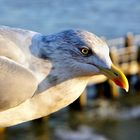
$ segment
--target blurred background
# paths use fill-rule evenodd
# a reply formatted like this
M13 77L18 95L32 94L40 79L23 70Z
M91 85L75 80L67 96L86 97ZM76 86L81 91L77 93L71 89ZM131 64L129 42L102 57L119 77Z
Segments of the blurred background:
M45 118L4 129L0 129L0 140L133 140L140 140L140 48L140 1L138 0L89 0L15 0L0 0L0 25L4 25L28 29L46 34L52 34L66 29L75 28L85 29L98 35L106 40L110 48L113 61L123 70L129 79L130 87L129 94L117 88L109 81L104 80L101 76L98 83L91 81L84 93L78 100L68 107L57 112Z

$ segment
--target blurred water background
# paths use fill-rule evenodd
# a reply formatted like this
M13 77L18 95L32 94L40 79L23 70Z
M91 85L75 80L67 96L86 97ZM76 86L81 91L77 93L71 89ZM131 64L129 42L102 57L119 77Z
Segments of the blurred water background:
M108 39L125 36L127 32L131 32L134 34L140 34L140 0L85 0L19 0L0 0L0 24L14 27L18 27L32 30L47 34L55 33L65 29L74 28L86 29L100 36L104 36ZM30 122L8 128L3 135L0 135L0 140L133 140L140 140L140 92L135 90L135 88L131 88L131 93L127 94L122 93L118 99L114 100L107 100L99 99L97 100L89 99L88 103L83 112L70 111L68 108L63 109L60 111L51 115L49 117L42 120L35 121L34 123Z

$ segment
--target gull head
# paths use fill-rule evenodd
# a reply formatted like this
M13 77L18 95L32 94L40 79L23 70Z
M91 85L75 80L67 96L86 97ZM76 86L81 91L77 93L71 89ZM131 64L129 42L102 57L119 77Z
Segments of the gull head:
M67 30L53 35L45 36L40 37L41 41L42 42L37 45L36 51L34 51L34 55L36 55L41 58L44 59L50 60L53 65L53 68L55 72L55 74L57 73L63 77L67 78L82 77L86 76L88 77L93 76L99 74L103 74L113 81L119 86L128 91L128 82L125 76L121 70L114 65L111 60L109 54L109 48L105 42L95 35L94 34L87 31L81 30Z

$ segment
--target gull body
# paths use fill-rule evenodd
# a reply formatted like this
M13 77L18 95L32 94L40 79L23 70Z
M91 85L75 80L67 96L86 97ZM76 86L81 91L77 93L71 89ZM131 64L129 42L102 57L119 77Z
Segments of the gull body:
M46 36L36 32L16 28L12 28L5 26L0 26L0 127L15 125L23 122L39 118L50 114L68 105L78 98L81 94L85 88L91 76L99 74L103 74L110 78L118 85L127 90L128 90L128 83L123 73L119 70L113 65L109 56L109 49L106 43L99 38L95 35L89 32L82 30L68 30L55 34Z

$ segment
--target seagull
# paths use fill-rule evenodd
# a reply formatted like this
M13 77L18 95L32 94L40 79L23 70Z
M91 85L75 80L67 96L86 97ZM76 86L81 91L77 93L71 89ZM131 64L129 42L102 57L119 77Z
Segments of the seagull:
M54 34L48 35L44 35L40 33L28 30L17 28L13 28L6 26L0 26L0 127L7 127L15 125L42 117L46 116L61 109L65 107L77 99L82 93L91 77L95 75L103 74L113 81L119 86L127 91L129 87L128 82L124 74L112 62L109 55L109 48L106 43L94 34L84 30L77 29L73 29L67 30Z

